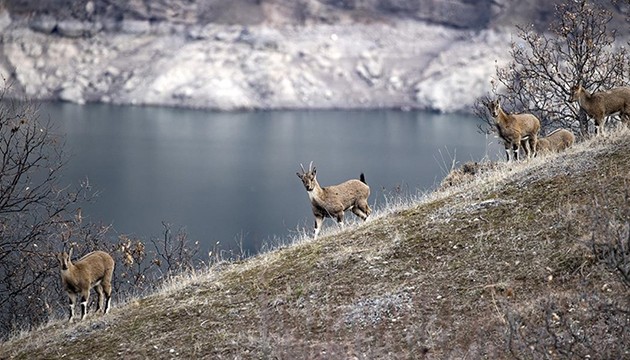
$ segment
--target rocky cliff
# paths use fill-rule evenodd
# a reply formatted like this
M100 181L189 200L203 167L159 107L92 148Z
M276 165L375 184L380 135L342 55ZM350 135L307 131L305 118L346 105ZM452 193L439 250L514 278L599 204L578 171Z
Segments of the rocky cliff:
M496 65L507 62L510 32L494 25L506 22L510 2L453 0L406 1L402 0L289 0L179 1L175 0L45 1L23 0L7 2L0 13L0 74L13 83L13 95L45 99L58 99L80 103L95 101L123 104L161 105L219 109L332 108L419 108L446 112L467 111L475 98L487 91Z

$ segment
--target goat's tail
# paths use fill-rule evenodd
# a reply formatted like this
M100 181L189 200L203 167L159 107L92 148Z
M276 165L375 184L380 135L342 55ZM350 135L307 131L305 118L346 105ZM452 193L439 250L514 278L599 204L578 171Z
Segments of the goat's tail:
M365 179L364 173L361 173L360 176L360 181L367 185L367 183Z

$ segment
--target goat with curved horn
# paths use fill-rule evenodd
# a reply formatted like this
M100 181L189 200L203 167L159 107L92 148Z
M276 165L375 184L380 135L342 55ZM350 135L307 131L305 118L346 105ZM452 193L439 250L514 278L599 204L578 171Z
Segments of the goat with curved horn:
M321 188L316 178L316 171L312 161L309 165L309 170L306 172L301 164L302 173L296 172L297 176L301 179L310 199L313 213L315 217L315 237L319 235L324 218L328 217L335 218L339 225L343 227L344 211L350 210L361 219L365 221L372 211L368 203L368 198L370 194L370 189L365 180L365 176L362 172L359 180L352 179L340 184Z
M69 321L73 320L75 313L75 308L78 296L81 308L81 321L86 317L90 290L95 287L98 295L97 310L103 309L105 314L109 311L111 300L111 282L115 265L114 261L110 255L103 251L94 251L84 256L74 264L71 259L72 253L72 247L68 253L64 252L57 255L61 268L60 272L63 285L69 297L70 303L70 316Z
M527 158L531 158L535 155L538 135L541 126L538 118L532 114L523 113L523 114L506 114L501 107L498 99L488 103L487 106L495 122L499 135L503 141L508 161L510 161L512 152L515 160L519 160L519 151L523 143Z

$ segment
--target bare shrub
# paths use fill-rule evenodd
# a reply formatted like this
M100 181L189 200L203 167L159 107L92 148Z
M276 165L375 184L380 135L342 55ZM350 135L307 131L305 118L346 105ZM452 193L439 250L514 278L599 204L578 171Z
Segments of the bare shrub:
M184 231L172 232L170 225L164 224L163 238L151 240L148 250L145 241L121 235L116 244L111 226L83 221L81 205L93 200L95 193L88 181L78 182L76 186L62 184L60 176L68 159L64 154L64 137L57 133L53 121L40 117L37 105L29 101L9 101L5 99L6 86L0 93L0 339L5 338L13 331L38 325L65 311L67 299L59 277L59 263L54 256L63 249L73 248L76 255L81 256L95 250L104 250L111 254L117 263L112 286L118 299L131 292L142 292L156 287L167 275L202 264L197 261L198 244L190 242Z
M479 128L482 132L488 133L496 131L493 122L483 105L490 97L499 99L509 112L530 112L538 116L546 133L555 128L566 128L585 137L589 132L589 121L584 110L569 101L571 87L579 83L591 91L602 90L624 85L627 77L627 51L622 47L615 47L615 32L608 30L607 26L612 19L612 13L600 4L585 0L578 0L556 5L555 16L556 20L551 24L548 33L540 33L532 26L517 26L517 40L512 43L511 50L512 62L505 67L496 69L496 79L492 81L492 96L486 96L477 100L473 111L487 123Z
M183 271L199 268L202 264L199 258L199 243L195 242L191 244L188 238L188 234L181 228L175 233L172 232L172 225L162 221L163 229L162 238L153 238L148 242L136 237L132 237L128 235L120 235L116 247L116 257L121 266L119 266L120 271L115 278L114 287L125 293L141 293L155 289L167 277Z
M15 327L40 322L50 315L54 301L58 295L50 291L51 284L59 284L59 279L54 252L66 234L68 225L72 224L79 203L89 198L91 192L87 183L82 183L75 188L60 185L60 174L66 160L63 150L63 138L56 134L52 121L40 119L37 106L30 102L7 101L4 96L6 89L0 95L0 337Z

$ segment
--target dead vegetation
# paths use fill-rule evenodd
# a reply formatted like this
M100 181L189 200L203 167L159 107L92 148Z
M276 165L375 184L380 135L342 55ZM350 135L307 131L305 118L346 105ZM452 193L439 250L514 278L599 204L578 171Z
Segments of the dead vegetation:
M624 358L630 351L630 288L614 265L592 250L593 233L598 243L617 244L608 234L624 234L623 220L630 210L626 195L630 189L630 131L619 131L576 145L572 150L494 170L425 197L409 207L382 212L367 222L309 240L236 263L211 268L206 272L181 275L155 294L115 306L108 316L89 316L85 322L69 326L61 321L51 321L46 327L18 336L0 345L0 358L83 358L88 350L93 358L111 359L174 358L317 358L400 359L487 358ZM609 232L593 232L600 220L614 215L618 225Z

